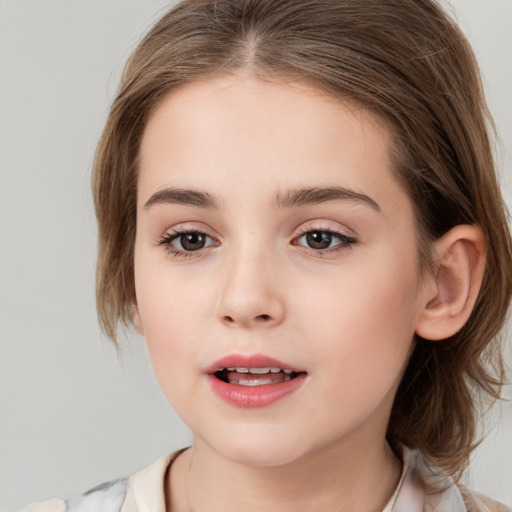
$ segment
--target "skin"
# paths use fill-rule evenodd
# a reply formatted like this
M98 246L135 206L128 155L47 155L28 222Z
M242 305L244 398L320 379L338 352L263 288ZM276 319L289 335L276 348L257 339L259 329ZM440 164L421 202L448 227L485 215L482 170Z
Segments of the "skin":
M370 114L327 97L307 83L271 83L240 75L190 84L167 96L150 116L141 145L135 259L135 322L145 339L157 379L169 402L192 430L195 444L173 464L166 483L169 510L231 510L316 511L320 510L381 511L400 477L401 465L385 441L386 426L397 386L411 353L413 337L427 305L436 293L434 285L419 272L413 207L408 196L392 174L389 156L391 141L388 131ZM204 369L227 354L265 354L307 371L307 379L297 391L266 407L248 410L225 403L212 392ZM375 204L363 200L349 199L283 208L270 207L271 198L292 188L338 186L370 198ZM155 194L170 187L201 189L217 199L218 209L158 201L145 205ZM175 228L199 230L207 235L205 246L184 256L183 238L175 239L170 246L161 243ZM329 251L310 247L303 231L338 231L356 241L349 244L333 235Z

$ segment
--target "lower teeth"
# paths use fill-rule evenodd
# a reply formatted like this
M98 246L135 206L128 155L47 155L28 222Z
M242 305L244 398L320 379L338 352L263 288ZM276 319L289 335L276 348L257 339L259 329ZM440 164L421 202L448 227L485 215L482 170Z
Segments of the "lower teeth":
M268 385L277 383L291 380L291 376L285 375L281 381L273 381L270 379L258 378L260 379L242 379L244 378L239 379L230 381L228 380L229 383L236 384L244 386L255 386Z

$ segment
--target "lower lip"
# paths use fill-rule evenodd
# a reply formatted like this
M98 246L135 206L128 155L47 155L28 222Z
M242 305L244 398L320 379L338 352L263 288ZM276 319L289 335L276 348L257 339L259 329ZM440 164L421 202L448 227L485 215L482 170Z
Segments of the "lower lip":
M212 375L209 376L211 386L214 393L227 403L240 408L259 408L267 406L289 395L298 389L304 382L306 377L306 373L302 373L290 380L272 384L257 386L246 386L226 383Z

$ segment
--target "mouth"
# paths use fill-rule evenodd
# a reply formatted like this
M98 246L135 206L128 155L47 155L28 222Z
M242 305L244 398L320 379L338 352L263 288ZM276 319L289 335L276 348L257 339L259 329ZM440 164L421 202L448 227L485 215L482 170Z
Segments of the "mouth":
M267 406L293 393L300 388L306 379L307 372L263 355L254 355L250 356L232 355L216 362L206 370L214 393L232 406L244 408L254 408Z
M279 383L289 381L297 377L301 372L296 372L292 369L275 367L229 367L225 368L221 368L214 373L214 377L226 383L249 387L270 385Z

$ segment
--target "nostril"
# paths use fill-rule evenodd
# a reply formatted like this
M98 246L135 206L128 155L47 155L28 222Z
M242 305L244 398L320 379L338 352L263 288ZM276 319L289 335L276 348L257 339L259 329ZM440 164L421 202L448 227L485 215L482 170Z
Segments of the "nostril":
M240 314L242 315L224 315L222 318L222 322L226 325L233 325L237 324L241 325L248 326L252 324L255 326L258 324L264 325L270 325L274 317L273 315L267 314L262 314L254 316L248 315L247 316Z

